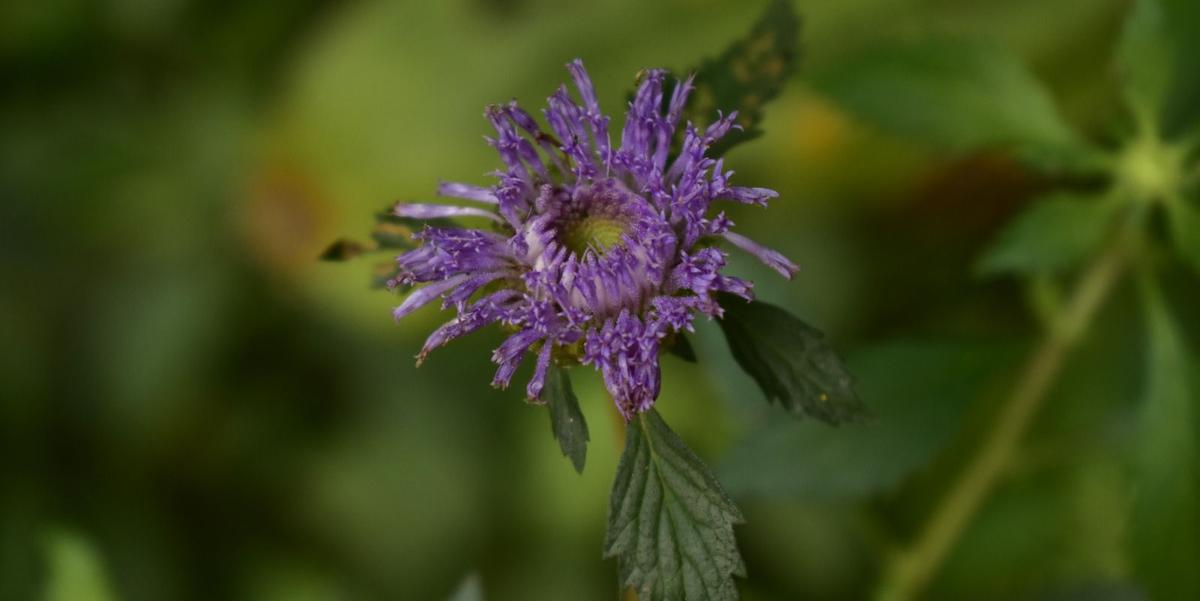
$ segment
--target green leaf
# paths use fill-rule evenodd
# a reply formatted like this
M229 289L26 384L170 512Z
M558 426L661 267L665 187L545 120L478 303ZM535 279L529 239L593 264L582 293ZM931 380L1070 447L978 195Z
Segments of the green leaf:
M1093 162L1092 154L1067 123L1063 121L1049 93L1018 58L1002 47L958 40L934 39L890 44L870 49L814 83L822 90L855 115L888 131L955 151L967 151L997 145L1011 145L1027 160L1050 167L1083 167Z
M323 261L333 261L337 262L350 260L362 254L367 249L362 243L345 238L340 238L329 245L318 258Z
M571 385L567 371L551 362L546 375L546 383L541 397L548 405L553 433L564 455L570 459L576 471L581 474L584 467L589 436L587 425Z
M1002 372L1016 354L1009 347L959 342L895 342L855 353L848 363L861 378L860 392L869 402L876 419L853 429L832 429L816 423L794 424L775 420L748 434L725 456L718 472L732 494L775 499L798 499L808 501L844 500L888 492L914 471L928 464L959 430L965 410L981 393L990 376Z
M769 400L777 400L796 417L809 416L834 425L866 418L868 411L855 392L853 379L840 358L824 340L823 334L779 307L760 301L748 302L730 295L722 295L721 304L725 309L725 316L719 321L737 363L755 379Z
M376 224L370 233L379 250L393 249L402 250L408 250L416 247L412 235L426 226L439 227L458 227L453 221L448 219L416 219L394 215L389 207L375 214Z
M1125 583L1107 582L1100 582L1086 585L1079 585L1068 588L1063 588L1050 592L1035 595L1029 598L1028 601L1146 601L1146 596L1137 588Z
M670 353L689 363L696 363L698 359L690 340L683 332L678 332L672 338L667 348Z
M1033 201L1031 205L1004 228L979 261L977 271L982 275L989 276L1004 273L1029 274L1055 274L1075 268L1087 259L1104 241L1110 231L1114 219L1121 205L1106 198L1080 196L1069 193L1054 193Z
M1148 334L1148 349L1146 355L1147 382L1141 413L1139 445L1136 461L1136 491L1130 525L1134 574L1155 599L1200 599L1200 573L1195 563L1200 554L1200 459L1197 455L1197 422L1200 400L1194 379L1197 364L1185 347L1178 325L1170 314L1156 283L1147 276L1142 283Z
M375 213L376 223L369 234L374 244L359 242L342 237L330 244L320 256L321 261L344 261L352 259L365 253L386 250L408 250L416 247L412 235L426 225L441 227L455 227L452 221L443 219L419 220L393 215L389 209Z
M1174 247L1180 258L1200 273L1200 208L1195 204L1189 204L1182 198L1176 198L1168 206L1171 236Z
M54 533L48 537L46 549L48 573L43 601L112 601L116 599L107 578L100 558L92 544L84 538L69 532L63 531Z
M347 261L368 253L378 253L384 251L406 251L416 247L412 235L426 225L437 227L456 227L455 222L445 219L419 220L393 215L389 209L375 213L376 224L370 232L372 243L364 243L345 238L338 239L325 249L320 256L320 260L338 262ZM375 265L372 271L371 288L384 288L398 276L399 272L395 261L386 261Z
M1195 60L1200 54L1200 4L1192 0L1135 0L1128 15L1117 54L1117 65L1126 99L1139 117L1158 125L1161 133L1172 139L1184 134L1200 120L1200 69L1196 69Z
M1192 135L1200 134L1200 71L1195 63L1200 54L1200 3L1190 0L1161 0L1164 6L1170 34L1175 43L1175 61L1174 82L1164 110L1162 133L1173 139L1188 133Z
M705 59L695 72L695 89L683 114L682 122L691 121L699 127L714 122L718 110L726 112L738 111L737 123L744 129L731 131L710 149L709 156L720 156L734 146L760 136L764 105L778 95L787 79L794 71L798 53L799 21L790 0L772 0L763 14L745 37L734 42L717 59Z
M459 585L447 600L449 601L483 601L484 597L481 579L477 573L472 573L463 578Z
M1172 44L1165 34L1166 16L1159 0L1134 0L1124 26L1116 57L1116 63L1125 99L1134 110L1147 120L1157 120L1163 108L1171 83L1174 60Z
M739 596L732 575L745 577L745 569L736 544L732 525L744 522L742 515L701 460L670 430L655 410L651 409L630 422L626 434L626 446L620 461L611 496L604 557L617 557L620 585L634 589L640 601L736 600Z

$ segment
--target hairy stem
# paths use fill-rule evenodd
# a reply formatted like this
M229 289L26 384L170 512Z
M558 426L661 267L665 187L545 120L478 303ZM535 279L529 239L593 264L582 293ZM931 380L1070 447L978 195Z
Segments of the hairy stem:
M879 601L906 601L918 597L938 570L966 527L996 486L1013 456L1019 442L1037 412L1070 352L1082 338L1128 262L1135 230L1128 224L1122 226L1109 245L1087 268L1063 308L1021 371L1015 388L973 456L912 543L897 552L886 566L875 598Z

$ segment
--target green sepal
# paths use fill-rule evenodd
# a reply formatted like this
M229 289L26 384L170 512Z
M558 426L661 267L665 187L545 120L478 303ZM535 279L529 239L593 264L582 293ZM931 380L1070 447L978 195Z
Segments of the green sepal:
M733 576L745 577L745 568L736 544L733 526L744 521L740 511L724 492L714 475L666 424L653 408L630 420L626 433L626 446L619 463L610 501L604 556L617 558L620 587L632 588L640 601L736 601L738 595Z

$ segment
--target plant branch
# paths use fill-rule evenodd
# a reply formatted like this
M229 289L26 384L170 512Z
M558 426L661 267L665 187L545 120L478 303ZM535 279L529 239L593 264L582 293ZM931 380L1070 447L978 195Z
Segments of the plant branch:
M994 425L913 542L896 553L887 564L876 597L879 601L906 601L918 597L932 578L1005 472L1019 443L1058 375L1066 358L1082 338L1128 262L1136 231L1130 222L1122 224L1107 247L1087 268L1058 316L1028 360L1008 401L1003 405Z

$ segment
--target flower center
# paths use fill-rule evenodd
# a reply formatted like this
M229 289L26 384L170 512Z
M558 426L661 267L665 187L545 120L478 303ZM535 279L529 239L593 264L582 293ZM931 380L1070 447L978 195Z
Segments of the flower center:
M577 189L563 208L556 225L559 242L572 252L582 257L590 251L602 255L620 244L624 235L634 229L634 224L648 215L655 215L648 202L616 182L603 182Z
M563 245L576 254L581 255L590 249L601 254L618 244L622 236L627 229L627 223L620 219L602 215L590 215L564 225L560 233Z

